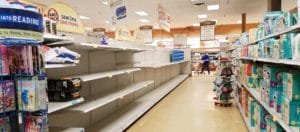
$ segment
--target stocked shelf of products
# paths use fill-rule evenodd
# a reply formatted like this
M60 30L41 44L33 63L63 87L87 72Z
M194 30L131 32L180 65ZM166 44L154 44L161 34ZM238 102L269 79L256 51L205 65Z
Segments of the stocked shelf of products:
M285 29L276 33L269 35L268 35L261 39L259 39L253 42L251 42L248 44L246 45L252 45L257 44L257 43L271 38L278 37L281 35L288 33L297 32L299 32L300 30L300 25L298 24L293 26L292 26Z
M162 67L167 66L178 64L189 62L191 60L182 60L184 61L172 62L168 63L156 64L136 64L135 67L142 68L158 68Z
M57 68L63 68L76 66L76 64L46 64L45 67L46 69Z
M235 99L236 104L243 119L243 120L246 125L249 132L251 132L252 131L249 121L247 121L247 119L245 115L245 111L242 109L241 105L237 99L237 97L234 97Z
M259 94L254 89L250 88L246 85L241 82L239 82L238 83L240 86L244 86L247 91L264 107L268 112L268 113L272 115L274 120L275 120L281 125L283 129L287 131L285 132L299 132L300 130L300 128L290 126L284 122L281 118L281 114L280 116L276 111L272 109L264 102L262 100Z
M79 104L83 102L84 102L84 98L79 98L71 101L63 102L50 102L48 105L48 113L52 113L66 108Z
M110 77L123 74L128 73L129 73L141 70L140 68L131 68L127 69L119 70L109 71L97 73L93 73L84 75L75 76L67 77L68 78L80 78L83 82L87 82L90 81L104 78L109 77Z
M117 112L113 115L105 120L103 120L96 124L88 128L87 127L87 131L108 131L121 132L123 131L135 121L152 107L165 96L175 88L189 76L185 73L184 75L180 75L152 91L134 101L132 104L121 110Z
M101 98L96 99L92 101L85 103L82 105L72 108L71 110L75 111L79 111L85 113L91 112L92 111L105 105L114 101L122 98L127 95L135 92L147 87L148 86L154 83L154 81L146 81L138 83L129 86L125 88L124 89L117 92L113 93Z
M300 66L300 61L294 60L288 60L278 59L264 58L260 58L244 57L239 58L242 60L247 60L255 62L262 62L276 64L290 65L295 66Z

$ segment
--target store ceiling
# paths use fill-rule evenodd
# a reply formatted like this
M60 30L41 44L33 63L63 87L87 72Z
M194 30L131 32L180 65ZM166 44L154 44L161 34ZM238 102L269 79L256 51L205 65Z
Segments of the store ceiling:
M205 20L217 20L217 25L226 24L235 24L241 20L241 13L247 13L247 23L256 23L261 21L263 17L267 10L267 0L206 0L207 4L220 4L220 9L216 11L207 11L206 5L200 6L195 6L191 4L190 0L127 0L126 3L128 7L128 15L127 20L121 23L126 25L132 29L136 28L142 25L150 25L157 26L157 7L159 2L169 13L172 17L172 27L184 27L191 26L195 23L198 23ZM102 2L106 0L39 0L29 0L42 4L49 5L55 2L62 2L67 4L73 7L77 11L79 15L85 16L91 18L88 20L83 20L86 27L103 27L110 30L114 28L114 26L105 22L107 21L111 21L112 12L109 6L105 5ZM296 0L283 0L283 4L284 8L293 8L289 6L295 6ZM135 14L135 11L144 11L150 15L142 17ZM198 16L200 14L207 14L209 18L205 19L199 19ZM150 21L149 23L143 23L138 20L140 19L146 19Z

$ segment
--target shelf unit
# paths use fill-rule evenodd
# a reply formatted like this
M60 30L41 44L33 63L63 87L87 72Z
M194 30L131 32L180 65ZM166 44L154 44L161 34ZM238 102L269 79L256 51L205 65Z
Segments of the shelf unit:
M290 126L281 119L281 115L275 111L276 110L270 108L265 102L263 102L259 94L254 89L250 88L246 85L241 82L238 82L238 85L243 86L254 98L256 100L268 111L268 113L272 115L274 120L275 118L277 122L281 125L284 130L286 130L286 132L299 132L300 130L300 128Z
M184 61L172 62L168 63L156 64L137 64L133 67L144 68L160 68L161 67L173 65L183 63L189 62L189 60L182 60Z
M248 121L245 115L244 109L242 109L241 105L237 99L237 97L234 97L236 104L243 119L244 123L245 123L247 128L249 132L252 132L252 128L249 122L249 119Z
M135 100L135 102L121 110L116 113L112 116L95 124L87 129L87 131L103 131L120 132L124 131L129 126L133 123L164 97L174 89L190 75L184 74L184 75L180 75L169 81L161 86L141 97Z
M68 78L79 78L84 82L86 82L99 79L106 78L108 77L111 78L114 76L128 73L128 74L132 72L135 72L141 70L140 68L128 68L130 69L116 70L109 71L96 73L87 74L83 75L75 76L65 77Z
M46 64L45 67L46 69L57 68L63 68L76 66L76 64Z
M279 59L264 58L260 58L246 57L242 57L239 59L244 60L246 60L256 62L262 62L276 64L288 65L295 66L300 66L300 61L298 60L299 61L295 60L289 60L285 59L287 60Z
M295 32L300 32L300 24L298 24L293 26L292 26L277 33L272 34L264 37L264 38L257 40L254 42L252 42L246 45L253 45L257 44L257 43L271 38L278 37L281 35L288 33Z
M80 104L80 103L84 102L84 98L79 98L71 101L63 102L50 102L48 105L48 112L49 114L63 109L76 105Z
M71 108L71 110L76 111L82 112L83 113L87 113L92 111L103 106L116 100L121 99L125 96L140 90L147 87L155 82L153 81L144 81L146 82L142 82L131 85L125 88L124 89L114 93L108 95L104 97L93 100L78 106Z
M66 128L54 127L50 127L50 131L53 132L85 132L85 129L83 128Z

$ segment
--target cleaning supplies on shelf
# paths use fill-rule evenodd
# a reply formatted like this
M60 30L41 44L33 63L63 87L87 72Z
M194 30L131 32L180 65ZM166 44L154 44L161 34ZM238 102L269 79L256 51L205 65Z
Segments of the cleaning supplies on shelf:
M80 98L80 94L81 84L80 79L76 79L76 78L74 79L62 79L58 80L52 79L48 79L48 92L49 100L54 102L67 101L75 99Z
M45 46L43 47L46 53L45 54L45 59L47 64L74 64L79 63L79 59L81 55L64 47L59 47L53 48L45 47Z

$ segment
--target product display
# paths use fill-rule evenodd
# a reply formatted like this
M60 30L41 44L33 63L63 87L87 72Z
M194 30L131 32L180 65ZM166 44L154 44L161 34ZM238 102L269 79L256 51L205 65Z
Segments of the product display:
M43 50L45 53L45 59L47 64L74 64L79 63L79 59L81 55L64 47L59 47L53 48L45 47L44 45Z
M80 97L80 93L81 85L80 79L65 79L57 80L49 79L48 82L48 96L50 101L56 102L63 101L67 101L79 98Z
M173 50L171 53L171 62L176 62L185 60L184 59L184 51L180 50Z

